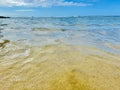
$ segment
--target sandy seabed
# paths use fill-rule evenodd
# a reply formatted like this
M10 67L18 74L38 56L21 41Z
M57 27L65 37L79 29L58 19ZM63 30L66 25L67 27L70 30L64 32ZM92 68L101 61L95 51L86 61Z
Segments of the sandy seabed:
M0 54L0 90L120 90L120 56L100 50L100 49L90 47L80 46L65 45L61 44L63 45L48 45L41 47L32 47L21 49L14 50L15 46L12 50L5 49L1 49Z

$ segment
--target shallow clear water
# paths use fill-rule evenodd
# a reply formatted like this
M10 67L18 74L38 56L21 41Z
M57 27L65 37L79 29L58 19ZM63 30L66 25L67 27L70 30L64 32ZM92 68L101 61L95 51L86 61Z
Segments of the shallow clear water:
M100 16L100 17L96 16L96 17L91 16L89 17L72 17L50 18L20 18L0 19L0 90L120 90L120 31L120 17L104 17Z
M116 16L88 16L84 17L69 17L51 18L27 18L23 17L19 18L1 19L0 20L0 40L2 40L6 39L12 41L25 41L25 43L39 46L43 45L54 44L63 43L70 44L91 46L99 48L105 50L109 52L120 54L120 17Z

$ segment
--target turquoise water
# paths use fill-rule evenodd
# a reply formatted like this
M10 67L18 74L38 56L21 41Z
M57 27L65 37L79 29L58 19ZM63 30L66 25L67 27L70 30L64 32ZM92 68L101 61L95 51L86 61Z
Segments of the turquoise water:
M27 18L23 17L6 19L0 19L0 42L2 42L4 40L9 40L15 42L17 41L26 43L26 44L38 46L52 44L57 44L61 43L77 45L82 45L96 47L108 52L116 54L120 54L120 17L116 16L84 16L82 17L70 17L46 18L36 18L38 17Z

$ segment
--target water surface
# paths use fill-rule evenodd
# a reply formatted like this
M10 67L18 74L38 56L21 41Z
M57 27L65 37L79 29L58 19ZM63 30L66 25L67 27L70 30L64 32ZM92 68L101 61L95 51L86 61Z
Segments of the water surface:
M119 85L120 81L119 76L120 78L120 16L83 16L81 17L55 17L57 18L50 17L46 18L40 17L24 17L5 19L0 19L0 88L3 90L120 90L120 86Z

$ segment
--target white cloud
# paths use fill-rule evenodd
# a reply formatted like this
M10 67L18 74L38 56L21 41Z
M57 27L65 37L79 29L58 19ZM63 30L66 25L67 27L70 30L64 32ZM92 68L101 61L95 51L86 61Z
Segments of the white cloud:
M32 12L36 10L31 9L20 9L15 11L20 12Z
M27 5L26 1L25 3L24 0L19 1L21 0L3 0L1 1L0 2L0 6L23 6Z
M78 2L80 3L75 2L71 2L73 1L69 2L64 0L1 0L0 2L0 6L25 6L36 7L40 6L41 7L45 7L58 6L88 6L91 4L82 3Z

